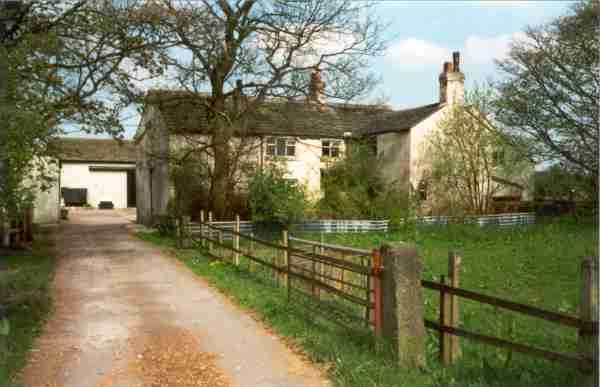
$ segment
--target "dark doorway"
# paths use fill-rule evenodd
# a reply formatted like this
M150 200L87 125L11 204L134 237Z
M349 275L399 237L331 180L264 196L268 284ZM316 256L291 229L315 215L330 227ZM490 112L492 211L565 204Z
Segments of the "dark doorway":
M136 175L135 170L128 170L127 173L127 207L130 208L135 208L136 206Z

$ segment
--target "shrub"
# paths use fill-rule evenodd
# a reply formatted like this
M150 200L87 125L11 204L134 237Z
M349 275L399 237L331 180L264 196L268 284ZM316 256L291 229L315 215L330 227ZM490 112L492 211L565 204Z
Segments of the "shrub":
M273 165L268 168L259 172L250 179L248 188L249 192L249 204L251 217L253 221L260 222L271 222L286 225L302 220L308 207L308 202L304 189L294 180L285 178L285 170L275 165Z
M395 185L387 182L381 172L383 168L371 145L367 142L358 141L349 144L346 153L346 157L336 162L327 169L322 182L324 196L320 201L318 205L321 216L337 218L386 219L396 221L407 216L410 207L408 192L402 191Z

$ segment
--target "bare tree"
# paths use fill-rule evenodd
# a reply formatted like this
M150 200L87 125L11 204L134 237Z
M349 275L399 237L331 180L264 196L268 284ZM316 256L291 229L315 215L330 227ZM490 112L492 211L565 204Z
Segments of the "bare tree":
M532 164L518 152L504 141L488 117L490 109L490 91L478 89L466 96L466 106L455 105L440 123L438 129L434 131L426 138L423 151L423 159L419 161L422 177L416 191L431 212L444 215L486 214L490 212L493 197L504 190L515 187L521 191L529 189L533 170Z
M211 189L211 202L216 215L220 217L226 213L231 187L231 177L235 175L236 152L232 150L232 138L247 129L251 115L273 98L296 99L309 96L310 75L318 68L324 81L324 98L347 101L367 92L374 83L374 79L366 70L369 57L381 53L384 47L381 37L382 26L374 21L370 14L371 2L359 2L348 0L308 1L282 0L275 1L245 0L234 2L219 0L159 0L167 16L162 19L158 33L169 41L192 55L193 60L184 60L172 51L167 64L177 69L179 86L193 92L209 92L203 100L209 113L210 146L201 148L210 152L214 162Z

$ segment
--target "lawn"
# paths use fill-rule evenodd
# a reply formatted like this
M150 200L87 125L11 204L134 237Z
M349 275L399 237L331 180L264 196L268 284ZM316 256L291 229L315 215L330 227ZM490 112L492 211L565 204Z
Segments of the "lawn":
M394 366L393 357L385 351L376 352L370 338L357 334L351 335L324 321L315 324L312 317L303 309L288 303L284 290L274 287L272 282L254 273L205 258L200 251L181 250L174 253L196 273L206 278L217 288L229 295L241 305L253 310L280 335L289 338L314 360L327 365L332 379L342 386L528 386L554 386L559 387L580 386L581 378L578 372L547 361L463 341L463 358L453 366L441 367L437 361L437 335L430 331L427 343L428 368L420 371L405 371ZM556 222L510 229L482 228L466 226L406 228L385 234L325 234L325 242L365 248L379 247L382 243L401 241L416 243L425 265L424 278L435 280L447 272L447 250L458 248L462 253L461 287L557 311L576 314L578 301L580 260L584 255L597 254L597 229L593 224L585 225L566 222ZM575 330L561 327L532 318L520 316L464 300L461 304L462 325L468 329L562 352L572 352L576 349L577 337ZM431 317L437 315L438 295L425 289L427 314ZM153 234L141 234L142 238L172 249L173 241ZM300 235L317 239L317 235Z
M16 386L12 380L17 373L25 364L28 352L32 345L34 338L40 334L44 323L51 309L51 301L49 293L49 285L52 277L54 266L54 259L51 242L48 233L38 234L30 252L24 252L10 256L0 257L0 299L9 305L7 311L9 317L10 331L8 336L0 336L0 386Z

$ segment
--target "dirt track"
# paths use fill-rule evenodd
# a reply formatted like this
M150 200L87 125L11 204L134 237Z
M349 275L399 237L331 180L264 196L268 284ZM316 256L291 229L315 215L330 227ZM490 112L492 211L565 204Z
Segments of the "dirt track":
M129 220L113 211L87 211L72 215L72 220L60 227L57 233L58 265L53 287L55 311L42 336L37 340L28 365L23 372L22 381L26 386L115 387L149 386L153 387L182 386L316 387L330 385L316 369L292 352L276 337L267 332L261 325L229 303L225 298L174 260L161 254L159 250L128 235Z

